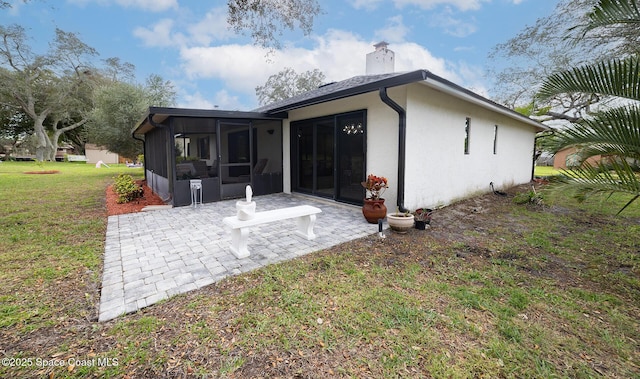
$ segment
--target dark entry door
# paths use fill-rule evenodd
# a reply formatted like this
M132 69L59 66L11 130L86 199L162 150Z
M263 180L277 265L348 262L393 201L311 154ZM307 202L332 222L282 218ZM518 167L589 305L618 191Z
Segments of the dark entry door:
M252 142L251 124L248 122L228 122L220 121L218 125L219 130L217 134L219 171L220 183L220 193L222 199L227 199L243 197L246 193L246 185L251 184L252 154Z

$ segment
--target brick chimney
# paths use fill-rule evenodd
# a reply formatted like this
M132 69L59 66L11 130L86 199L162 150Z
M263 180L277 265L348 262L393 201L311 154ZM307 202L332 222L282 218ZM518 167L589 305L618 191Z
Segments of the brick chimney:
M389 73L393 73L394 70L395 53L387 48L389 44L385 40L373 45L375 47L375 51L366 55L366 74L369 75Z

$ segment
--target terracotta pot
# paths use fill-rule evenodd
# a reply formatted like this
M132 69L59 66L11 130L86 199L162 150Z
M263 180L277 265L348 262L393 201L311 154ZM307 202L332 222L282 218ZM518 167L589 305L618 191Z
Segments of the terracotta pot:
M363 214L366 220L370 223L377 224L379 219L384 219L387 213L387 209L384 203L384 199L375 200L369 199L365 199L362 209Z
M392 230L398 233L404 234L410 229L414 227L414 215L410 214L404 215L406 214L387 214L387 221L389 226Z

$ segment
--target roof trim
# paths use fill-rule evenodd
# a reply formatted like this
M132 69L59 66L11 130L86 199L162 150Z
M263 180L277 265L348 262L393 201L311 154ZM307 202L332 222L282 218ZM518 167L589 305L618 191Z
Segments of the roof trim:
M395 75L375 81L368 82L348 88L320 95L310 98L306 98L296 101L292 99L284 100L282 105L271 108L268 106L257 109L270 114L278 114L292 110L308 106L322 103L371 92L377 91L382 87L393 87L424 80L427 78L427 71L423 70L409 72ZM326 89L332 85L323 86L318 90Z
M331 92L327 92L333 84L339 85L347 81L360 78L356 77L342 82L333 83L309 92L318 92L318 96L309 97L310 93L306 93L289 99L259 108L255 111L263 112L274 115L279 115L285 112L309 106L371 92L377 91L381 88L387 88L416 83L421 83L442 92L520 121L534 127L539 131L548 130L547 126L541 123L458 85L426 70L416 70L411 72L392 74L377 80L366 81L366 76L362 77L363 84L356 85Z
M227 119L273 120L281 120L287 115L275 115L259 112L230 111L226 110L199 109L185 108L159 107L149 107L145 115L134 127L132 133L135 134L144 134L153 128L148 121L150 116L155 123L160 123L170 117L212 118Z
M482 107L521 121L530 125L536 128L540 131L549 130L549 127L536 120L530 118L524 115L480 95L443 78L428 72L427 73L427 79L422 84L453 96L480 106Z

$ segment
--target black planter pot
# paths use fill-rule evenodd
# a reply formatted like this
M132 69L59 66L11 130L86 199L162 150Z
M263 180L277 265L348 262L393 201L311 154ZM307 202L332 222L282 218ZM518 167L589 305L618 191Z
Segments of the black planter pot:
M421 230L425 230L426 228L426 224L428 224L424 221L415 221L415 229Z

